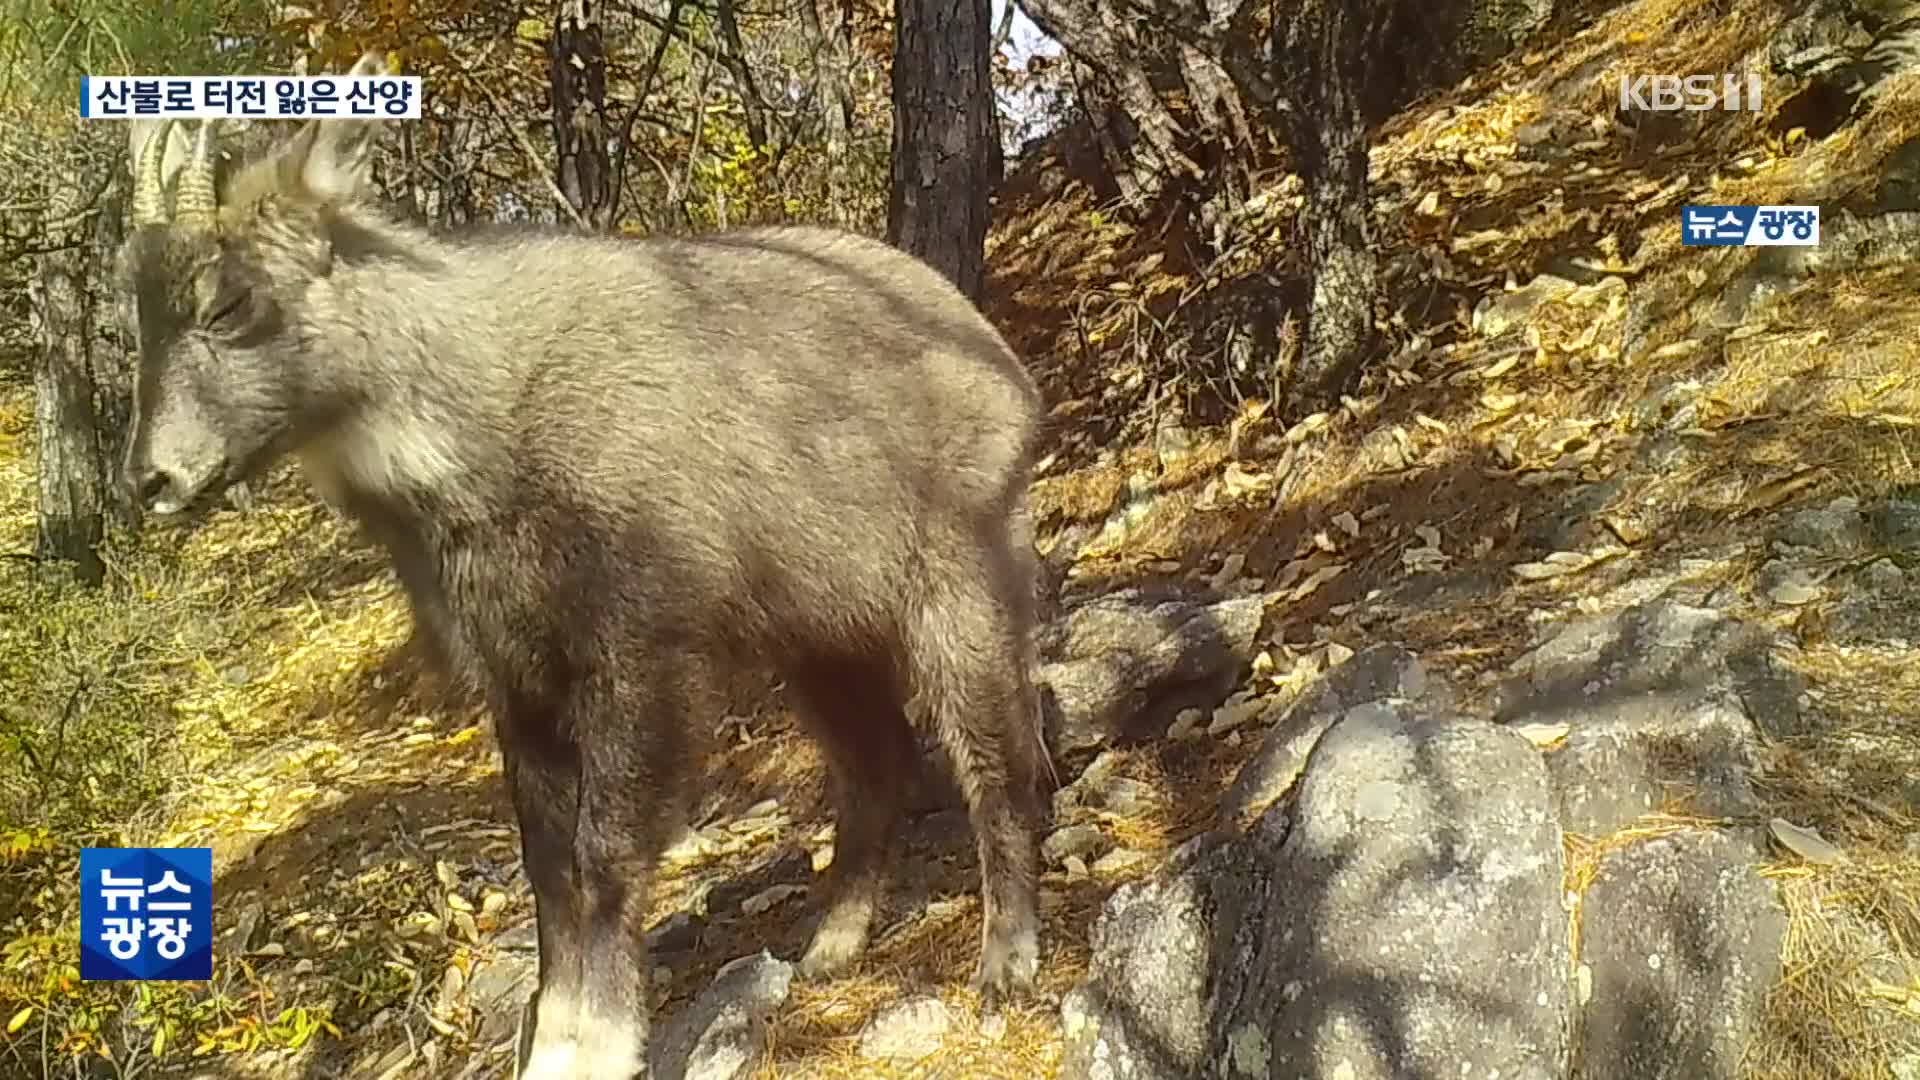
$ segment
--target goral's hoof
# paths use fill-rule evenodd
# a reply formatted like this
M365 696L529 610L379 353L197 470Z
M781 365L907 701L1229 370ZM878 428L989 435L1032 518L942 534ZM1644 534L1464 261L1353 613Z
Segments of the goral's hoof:
M855 965L866 945L865 935L824 927L816 932L806 951L796 965L796 972L805 980L812 982L826 981L844 974Z
M980 966L972 982L972 988L981 995L983 1013L991 1014L1008 1005L1031 1000L1038 967L1038 949L1037 934L1031 931L1005 935L990 935L985 943Z

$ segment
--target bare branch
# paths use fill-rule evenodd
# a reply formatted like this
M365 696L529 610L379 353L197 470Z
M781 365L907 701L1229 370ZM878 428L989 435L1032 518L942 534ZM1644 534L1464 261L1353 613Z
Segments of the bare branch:
M1259 0L1237 0L1235 7L1222 18L1217 13L1173 12L1148 0L1113 0L1117 7L1164 30L1178 41L1214 58L1239 87L1257 106L1271 115L1286 112L1288 106L1266 70L1268 58L1262 56L1262 37L1251 25ZM1048 28L1044 18L1059 26L1070 13L1064 6L1073 0L1019 0L1022 8L1038 26L1064 44L1069 40ZM1099 58L1084 58L1100 67Z
M692 51L711 62L717 62L720 58L714 49L696 39L689 28L645 10L619 3L609 3L608 10L617 12L677 40ZM696 10L706 11L707 9L688 0Z
M626 193L627 160L632 144L633 130L664 57L666 50L674 39L674 31L686 0L673 0L669 8L665 26L660 33L642 76L637 83L633 103L621 128L621 135L614 152L612 186L614 202L609 214L614 221L618 221L621 197Z
M766 129L761 98L751 70L745 59L745 51L735 17L732 0L717 0L719 26L725 48L721 58L736 86L742 101L749 140L756 152L766 143Z
M1020 8L1010 0L1004 3L1000 23L994 32L989 51L989 55L996 55L1004 49L1010 40L1015 15ZM811 0L806 0L807 6L811 8Z
M133 65L131 57L120 38L105 20L96 19L94 27L110 41L119 57L122 71L133 74Z

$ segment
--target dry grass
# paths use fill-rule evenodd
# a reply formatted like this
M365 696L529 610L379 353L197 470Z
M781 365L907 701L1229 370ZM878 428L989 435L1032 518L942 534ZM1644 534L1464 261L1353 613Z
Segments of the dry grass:
M1891 1066L1892 1054L1911 1047L1907 1037L1920 1018L1920 966L1914 959L1920 943L1920 870L1912 858L1859 860L1836 868L1795 867L1774 873L1790 918L1784 953L1784 974L1769 998L1764 1027L1768 1036L1749 1058L1749 1074L1759 1080L1833 1076L1873 1080L1892 1080L1896 1075Z

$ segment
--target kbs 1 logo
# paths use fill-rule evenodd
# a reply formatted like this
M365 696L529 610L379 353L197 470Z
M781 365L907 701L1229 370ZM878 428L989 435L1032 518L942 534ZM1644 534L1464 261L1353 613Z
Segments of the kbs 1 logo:
M1761 78L1757 72L1744 75L1659 75L1621 76L1619 86L1619 106L1620 110L1665 111L1704 111L1718 109L1729 111L1760 111L1762 106Z
M80 855L81 909L80 975L83 980L208 980L212 976L211 897L212 868L211 847L193 848L83 848Z
M421 119L422 77L391 75L342 75L338 76L82 76L80 88L80 115L82 119L168 118L206 120L238 118L283 119L322 117Z
M1683 246L1817 246L1819 241L1819 206L1721 206L1689 205L1682 208Z

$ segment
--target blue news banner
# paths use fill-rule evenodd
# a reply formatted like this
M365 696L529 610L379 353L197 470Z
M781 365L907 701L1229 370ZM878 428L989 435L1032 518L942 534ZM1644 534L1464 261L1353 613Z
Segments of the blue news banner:
M1817 246L1819 241L1819 206L1688 205L1682 208L1683 246Z
M323 117L421 119L422 78L418 76L382 75L328 76L83 76L80 85L80 115L82 119L174 118L196 120L239 118L280 119Z
M86 980L208 980L212 976L211 897L212 873L211 847L192 848L84 848L81 852L81 979Z

